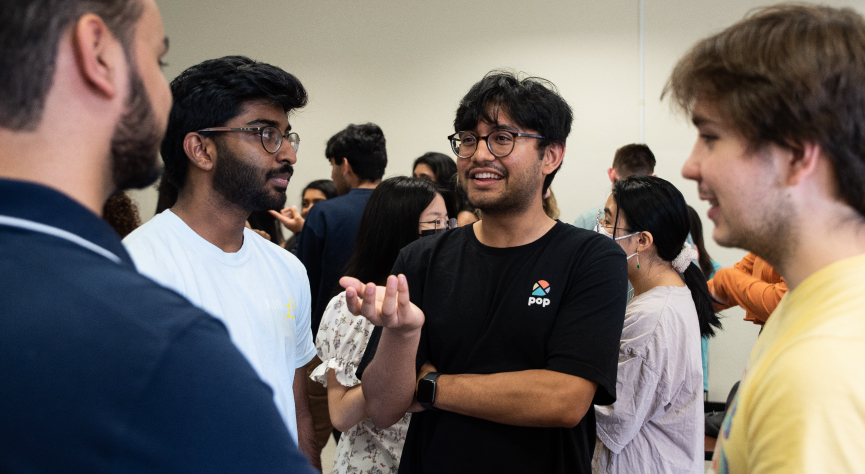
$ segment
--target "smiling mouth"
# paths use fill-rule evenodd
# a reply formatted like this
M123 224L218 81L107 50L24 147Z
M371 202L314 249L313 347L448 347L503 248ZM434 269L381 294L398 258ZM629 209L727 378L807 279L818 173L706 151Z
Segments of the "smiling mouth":
M493 173L477 173L471 178L474 179L486 179L499 180L503 179L503 177Z

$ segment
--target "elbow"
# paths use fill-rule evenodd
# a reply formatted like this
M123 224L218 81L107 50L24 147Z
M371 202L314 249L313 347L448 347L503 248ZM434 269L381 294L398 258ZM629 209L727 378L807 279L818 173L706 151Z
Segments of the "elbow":
M367 407L369 416L376 428L381 429L385 429L390 427L397 423L404 415L406 411L398 412L394 411L392 407L382 406L376 406L376 404L368 403Z
M551 421L554 427L561 428L574 428L581 422L591 407L591 400L585 401L574 402L574 398L570 398L566 400L562 400L556 405L560 408L555 411L555 417Z

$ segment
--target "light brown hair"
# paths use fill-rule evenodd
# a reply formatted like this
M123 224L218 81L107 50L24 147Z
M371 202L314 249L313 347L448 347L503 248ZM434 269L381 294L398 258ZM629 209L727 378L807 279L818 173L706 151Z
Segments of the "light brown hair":
M838 196L865 217L865 20L853 10L812 5L782 4L752 11L746 18L717 34L698 42L676 65L662 95L670 94L675 107L690 116L697 100L711 102L728 122L751 143L753 150L771 143L796 151L806 142L818 143L833 166Z

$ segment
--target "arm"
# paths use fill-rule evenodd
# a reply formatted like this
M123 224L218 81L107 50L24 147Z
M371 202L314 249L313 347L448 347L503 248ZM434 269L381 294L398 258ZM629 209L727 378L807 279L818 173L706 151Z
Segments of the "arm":
M443 374L438 377L434 407L461 414L509 425L532 427L557 427L572 428L580 422L590 407L598 384L582 378L548 370L540 369L486 375L464 374L453 375ZM424 367L433 369L428 365Z
M293 389L297 422L298 438L298 443L301 451L309 457L311 465L321 472L321 464L320 449L316 441L315 436L307 392L306 369L305 367L296 368L293 385Z
M346 387L340 384L337 380L333 369L327 369L327 382L328 405L331 422L336 429L342 432L347 431L367 417L365 401L360 385L352 387Z
M289 229L293 234L297 234L301 232L304 226L305 221L301 214L298 210L296 206L291 206L291 207L283 209L278 212L273 210L268 211L270 214Z
M346 290L346 300L349 311L354 314L361 314L375 325L384 327L375 357L364 373L362 386L368 412L375 425L380 428L391 426L402 418L413 402L416 384L416 357L424 316L422 311L410 302L408 284L404 275L392 276L387 279L386 287L377 287L371 283L364 285L354 278L344 277L339 282ZM357 295L363 295L362 304Z
M724 301L732 305L737 304L747 311L753 313L756 319L765 322L777 306L787 290L787 286L782 277L779 283L770 283L733 268L726 268L717 271L713 279L712 293L717 295L719 300Z

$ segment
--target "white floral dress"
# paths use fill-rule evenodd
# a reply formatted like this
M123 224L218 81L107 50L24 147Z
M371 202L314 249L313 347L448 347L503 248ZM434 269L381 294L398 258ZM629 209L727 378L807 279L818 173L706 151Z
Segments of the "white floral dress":
M327 386L327 369L334 369L336 380L345 387L353 387L360 384L355 372L367 346L374 325L364 317L352 315L346 308L345 293L343 292L333 298L325 309L316 339L317 355L324 362L312 372L310 379ZM338 444L332 474L374 474L397 473L400 459L410 420L408 412L400 421L387 429L377 429L370 418L366 418L343 434Z

